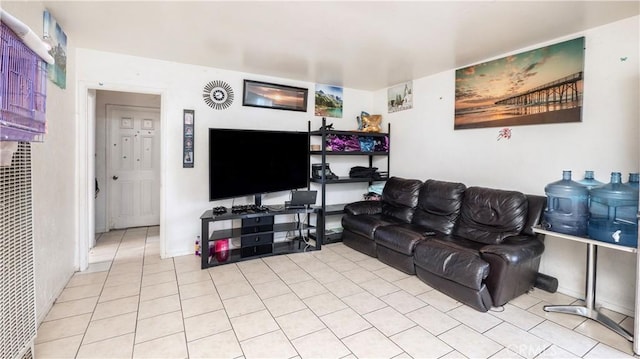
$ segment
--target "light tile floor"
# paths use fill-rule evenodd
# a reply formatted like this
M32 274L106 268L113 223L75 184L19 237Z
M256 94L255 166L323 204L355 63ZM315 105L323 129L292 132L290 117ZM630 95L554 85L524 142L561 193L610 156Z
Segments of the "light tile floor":
M545 312L542 307L547 304L572 304L578 300L558 293L551 294L537 289L487 313L480 313L434 290L413 276L409 276L339 243L327 245L320 251L262 258L200 270L200 257L193 255L162 259L159 255L159 227L150 227L115 231L100 235L96 247L92 250L89 271L75 273L38 329L35 350L35 358L466 358L633 358L632 344L599 324L576 316ZM610 317L632 332L633 318L606 310Z

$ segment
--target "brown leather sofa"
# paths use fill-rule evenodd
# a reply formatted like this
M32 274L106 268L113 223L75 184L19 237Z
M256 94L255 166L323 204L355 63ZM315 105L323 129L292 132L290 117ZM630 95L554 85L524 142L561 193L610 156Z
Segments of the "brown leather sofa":
M414 179L392 177L386 182L380 201L359 201L347 205L342 220L344 244L373 257L408 274L413 274L432 287L482 312L502 305L533 288L544 248L542 237L532 232L532 227L540 223L547 197L523 194L519 192L479 187L467 187L463 184L430 179L424 182Z

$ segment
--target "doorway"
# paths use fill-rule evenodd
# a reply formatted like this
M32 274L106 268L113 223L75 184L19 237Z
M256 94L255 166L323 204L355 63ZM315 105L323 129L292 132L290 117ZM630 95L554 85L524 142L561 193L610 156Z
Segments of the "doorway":
M166 119L163 110L167 89L160 87L137 86L129 84L119 84L113 83L108 85L98 82L78 81L78 110L76 154L78 175L77 180L78 195L77 200L77 237L76 266L78 270L83 271L88 269L89 252L95 244L97 229L103 232L107 230L106 219L101 225L101 229L96 227L96 219L105 218L106 203L104 186L106 182L106 103L122 105L157 108L160 112L160 130L166 129ZM165 215L164 193L162 184L165 178L166 136L161 136L160 147L160 173L159 177L160 185L160 225L159 230L160 256L165 257L165 242L163 226ZM103 161L104 166L95 166L98 161ZM101 189L96 196L97 188ZM99 131L97 127L104 127ZM98 183L96 187L96 178Z
M160 225L160 174L161 152L160 141L161 133L160 108L161 96L157 95L114 91L98 90L95 96L95 175L96 183L95 210L95 234L106 233L113 229L120 229L143 226Z

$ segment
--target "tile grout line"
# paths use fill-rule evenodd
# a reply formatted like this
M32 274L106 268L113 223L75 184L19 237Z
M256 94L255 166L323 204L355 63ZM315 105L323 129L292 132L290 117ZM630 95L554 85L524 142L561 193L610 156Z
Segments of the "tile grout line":
M100 302L100 298L104 290L112 268L115 257L118 251L124 237L126 230L125 230L120 237L119 242L118 240L118 245L110 262L109 269L106 271L107 275L102 283L102 287L99 294L90 316L89 321L82 335L82 338L74 356L74 358L77 358L83 345L86 335L91 324L97 308ZM97 247L98 244L96 240L96 245L93 247ZM85 345L91 344L90 342Z
M180 313L182 320L183 331L182 332L183 334L187 358L190 358L189 347L189 342L186 333L187 330L184 315L182 299L182 295L178 279L178 274L175 259L175 257L170 257L173 265L173 270L176 282L178 300L180 307ZM203 252L201 249L201 256ZM175 334L169 334L174 335Z
M216 267L210 267L206 269L200 269L207 271L210 279L214 287L215 294L220 298L220 303L227 319L229 322L231 332L232 331L238 345L242 354L241 358L247 357L242 347L241 342L237 336L236 332L233 327L233 324L231 323L231 319L228 315L226 308L224 304L224 300L222 298L213 278L213 273L209 270ZM244 275L240 269L237 265L233 264L236 268L242 275L244 278ZM216 333L217 334L224 333L222 332ZM245 277L245 280L249 281ZM231 299L230 297L226 299Z
M142 293L143 283L142 285L144 274L145 256L148 236L149 228L150 227L146 227L143 250L142 253L142 261L141 266L142 268L140 274L140 283L138 293L138 300L136 314L133 340L131 350L131 358L134 358L136 343L136 339L138 335L138 323Z

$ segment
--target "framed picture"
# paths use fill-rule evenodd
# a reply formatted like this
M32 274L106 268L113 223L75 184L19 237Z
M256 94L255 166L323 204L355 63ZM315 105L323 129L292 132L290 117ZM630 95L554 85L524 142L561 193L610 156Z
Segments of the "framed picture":
M413 86L412 80L407 82L393 87L388 88L388 113L396 112L412 108Z
M308 89L249 80L244 80L243 102L243 106L257 107L306 112L307 110L307 101Z
M66 71L67 49L67 36L56 20L46 9L43 13L43 38L53 46L49 52L56 62L53 64L48 64L48 76L50 80L62 89L66 89Z
M584 36L575 39L491 61L456 70L455 87L455 112L454 129L459 129L573 122L580 122L583 96Z
M194 168L194 120L195 112L194 110L184 109L183 112L183 168Z
M315 116L339 118L343 118L343 88L341 87L328 85L316 84L315 91Z

